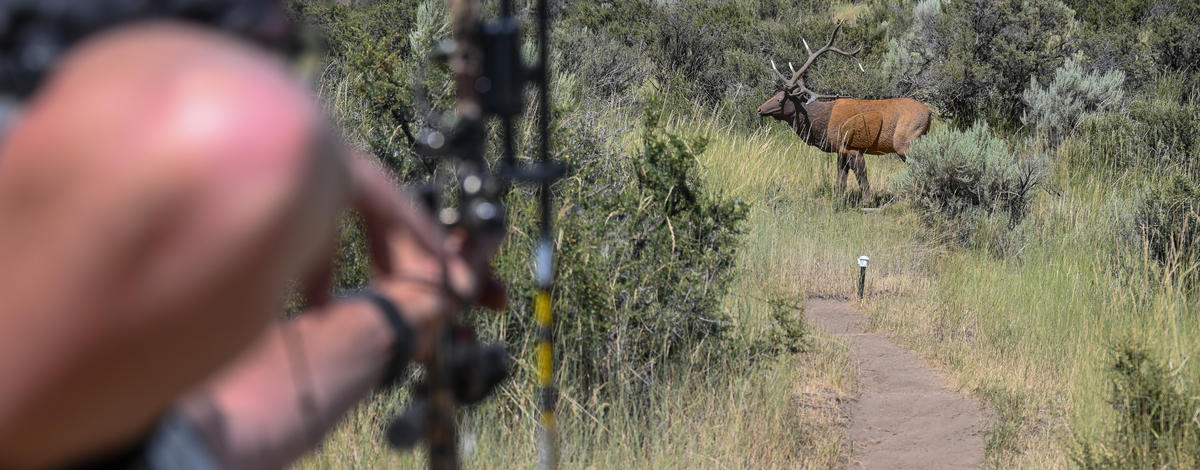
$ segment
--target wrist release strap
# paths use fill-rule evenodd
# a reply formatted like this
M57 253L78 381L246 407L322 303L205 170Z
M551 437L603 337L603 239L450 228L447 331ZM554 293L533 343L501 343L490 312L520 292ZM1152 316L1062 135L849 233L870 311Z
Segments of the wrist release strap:
M400 379L413 355L416 341L415 332L401 314L395 303L375 291L365 290L358 295L372 303L385 318L392 329L395 337L392 356L380 385L384 387L392 386Z

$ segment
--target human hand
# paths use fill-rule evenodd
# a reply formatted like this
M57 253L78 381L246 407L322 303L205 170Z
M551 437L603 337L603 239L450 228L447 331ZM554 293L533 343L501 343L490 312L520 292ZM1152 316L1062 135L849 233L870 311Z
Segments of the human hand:
M363 157L352 158L351 173L356 188L355 205L364 216L371 246L374 271L372 288L395 302L417 334L416 360L429 359L434 344L447 320L467 304L474 303L498 310L505 305L505 289L491 274L490 261L502 242L505 233L500 232L471 237L464 230L456 229L448 233L419 207L412 197L399 191L392 182Z

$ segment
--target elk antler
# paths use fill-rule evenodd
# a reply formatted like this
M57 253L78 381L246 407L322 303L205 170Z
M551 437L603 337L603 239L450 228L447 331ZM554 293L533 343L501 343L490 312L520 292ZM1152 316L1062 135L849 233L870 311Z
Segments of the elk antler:
M809 56L802 66L797 71L789 61L789 68L792 72L791 78L785 78L776 68L772 59L771 63L772 69L775 73L784 83L785 91L792 96L809 95L808 104L820 98L830 98L843 97L839 95L821 95L806 87L805 80L803 76L816 59L826 52L833 52L853 59L865 74L865 70L860 60L855 55L862 51L861 47L852 52L847 52L832 46L842 25L840 20L830 36L825 46L812 53L806 40L802 39Z
M788 78L778 71L778 70L772 58L769 60L771 67L772 71L773 71L778 79L786 84L788 83ZM789 65L790 67L790 62Z

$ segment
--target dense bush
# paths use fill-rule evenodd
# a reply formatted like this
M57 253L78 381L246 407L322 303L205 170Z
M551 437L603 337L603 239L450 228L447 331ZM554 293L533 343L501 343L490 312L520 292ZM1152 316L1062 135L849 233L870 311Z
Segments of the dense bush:
M1125 71L1135 89L1149 84L1155 76L1169 72L1195 72L1200 59L1200 5L1190 0L1065 0L1076 11L1082 27L1078 35L1079 49L1085 51L1092 62L1091 67L1101 70L1120 69Z
M1031 77L1044 80L1061 63L1074 23L1073 12L1059 0L1029 0L1017 2L997 2L990 0L957 0L933 3L937 0L927 0L916 4L912 27L890 45L886 68L892 72L898 94L914 96L931 104L942 113L966 124L983 118L997 124L1014 124L1022 113L1020 94Z
M434 162L421 159L412 149L415 135L421 127L428 125L416 111L414 83L418 76L425 75L425 86L430 88L423 97L430 108L444 110L452 106L448 91L433 84L448 83L448 71L430 65L426 59L435 42L451 34L445 21L446 4L439 0L424 0L415 3L392 1L350 6L324 2L302 1L290 2L295 18L320 34L325 42L327 63L317 84L324 103L348 140L374 155L401 182L414 183L429 179L434 169ZM366 285L369 275L369 261L364 231L357 217L350 215L340 223L341 241L337 256L338 270L334 273L335 289L340 292L354 291ZM287 311L294 312L303 306L303 299L293 294L288 300Z
M1130 340L1126 340L1113 347L1113 357L1109 372L1111 387L1109 402L1115 415L1115 423L1104 441L1096 443L1083 441L1074 458L1079 467L1089 469L1180 468L1193 468L1195 456L1200 455L1200 403L1190 396L1172 368L1146 348Z
M450 34L446 19L445 1L423 0L416 3L387 1L351 6L312 1L294 2L294 8L301 21L312 26L324 36L328 51L328 62L320 83L322 96L347 136L373 154L402 181L420 181L430 176L432 164L419 158L412 150L416 134L422 126L428 125L415 107L417 97L414 88L415 78L424 74L423 86L430 88L421 97L434 109L446 110L451 106L448 84L449 74L445 68L431 66L427 56L434 43Z
M777 295L764 299L768 304L772 321L772 328L755 340L751 347L756 352L764 352L769 354L792 353L804 351L809 345L809 336L807 327L804 321L805 299L801 296L792 293L791 295Z
M557 343L563 348L563 370L569 383L607 393L631 386L642 392L677 357L703 342L719 350L724 331L731 325L719 306L732 278L735 249L745 208L712 192L700 178L695 156L704 150L704 141L684 139L662 130L656 106L648 106L643 124L641 154L632 157L613 151L607 140L616 137L597 134L582 115L565 121L561 130L562 153L573 169L565 181L554 189L559 208L559 275L554 304L560 319ZM509 199L518 217L508 247L497 262L497 273L513 283L513 292L532 293L533 285L527 267L536 232L532 194L516 193ZM508 315L491 326L497 336L522 336L534 332L532 315ZM530 312L528 295L513 296L512 312Z
M1042 160L1019 160L1003 141L980 121L963 131L947 127L938 127L914 144L910 152L908 170L897 177L893 184L893 191L913 204L924 216L927 222L951 231L962 242L972 241L980 230L994 224L993 216L1005 216L1006 229L1012 229L1021 223L1038 186L1045 176L1046 166Z
M1045 137L1051 145L1056 145L1072 131L1082 116L1116 107L1124 97L1122 87L1125 75L1119 69L1103 73L1086 71L1081 64L1083 57L1081 53L1069 58L1055 72L1054 79L1047 86L1042 86L1035 77L1031 77L1029 86L1021 96L1027 110L1021 119L1034 132Z
M1148 97L1143 97L1128 104L1125 109L1082 118L1072 137L1068 138L1063 147L1072 171L1081 174L1093 171L1116 172L1133 169L1157 172L1180 172L1194 176L1197 172L1197 157L1200 152L1200 105Z
M1129 219L1126 224L1126 232L1137 250L1146 254L1153 260L1163 264L1172 274L1181 275L1192 272L1190 268L1200 256L1200 186L1190 177L1177 174L1161 184L1152 187L1135 200ZM1191 274L1188 279L1194 279L1197 275Z
M556 65L563 70L568 70L585 81L593 92L589 94L592 98L612 103L625 101L628 105L632 94L649 76L652 68L650 59L646 57L639 48L602 34L563 34L559 36L562 50L570 52L559 55L564 59Z

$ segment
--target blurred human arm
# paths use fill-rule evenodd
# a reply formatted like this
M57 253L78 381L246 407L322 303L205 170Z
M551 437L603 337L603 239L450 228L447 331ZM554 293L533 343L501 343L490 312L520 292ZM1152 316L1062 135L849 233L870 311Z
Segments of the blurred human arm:
M184 399L180 405L187 419L198 428L219 462L226 468L280 468L312 449L349 409L376 388L398 349L412 354L419 362L429 357L445 321L462 307L461 302L472 301L498 308L504 304L503 289L489 274L487 266L497 239L470 241L435 233L431 236L445 244L424 244L414 230L438 232L433 221L416 212L397 195L393 186L367 165L357 167L356 186L364 189L358 206L365 215L381 209L387 214L368 215L378 250L374 255L378 268L371 289L394 304L414 335L398 339L379 307L363 297L350 297L314 307L292 320L278 322L263 335L249 351L207 385ZM414 344L397 344L407 338Z

